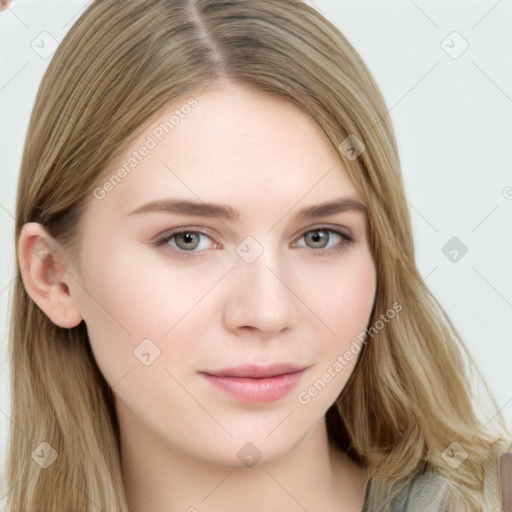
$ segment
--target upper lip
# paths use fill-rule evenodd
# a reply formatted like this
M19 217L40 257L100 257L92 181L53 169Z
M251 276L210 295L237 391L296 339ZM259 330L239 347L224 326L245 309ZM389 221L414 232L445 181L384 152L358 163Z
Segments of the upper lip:
M307 367L297 365L290 363L277 363L268 365L249 364L234 366L213 371L203 372L213 376L222 377L256 378L268 378L280 375L298 372L303 370Z

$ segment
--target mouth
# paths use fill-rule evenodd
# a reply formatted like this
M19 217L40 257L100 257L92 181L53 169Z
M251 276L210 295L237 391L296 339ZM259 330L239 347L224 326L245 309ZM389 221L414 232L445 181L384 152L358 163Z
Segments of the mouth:
M208 372L200 372L201 376L208 382L238 401L249 403L263 403L274 402L287 396L298 384L307 367L294 365L289 363L280 363L273 365L262 366L254 365L245 365Z

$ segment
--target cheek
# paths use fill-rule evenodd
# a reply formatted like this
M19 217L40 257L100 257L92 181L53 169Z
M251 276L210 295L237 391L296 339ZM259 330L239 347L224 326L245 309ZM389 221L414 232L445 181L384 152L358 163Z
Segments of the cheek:
M376 289L376 272L374 263L369 252L354 252L350 257L340 260L339 264L322 267L317 267L314 273L308 271L308 279L303 285L303 297L309 297L310 308L323 323L322 332L329 333L333 336L326 335L323 339L332 341L327 345L333 347L343 345L350 341L361 332L365 330L373 307Z
M148 258L148 247L116 241L112 241L100 251L91 252L88 258L87 270L84 277L84 287L88 293L84 297L84 311L88 316L89 323L106 323L124 328L122 332L140 335L146 335L157 332L161 335L171 327L199 298L201 291L196 286L189 286L186 273L176 265Z
M301 407L310 414L319 416L324 414L326 409L336 400L348 381L356 365L362 345L363 336L367 326L374 303L376 287L376 270L370 254L358 252L338 266L309 275L318 285L309 289L309 296L319 318L319 328L315 329L316 351L316 366L296 394L296 398ZM324 294L319 293L318 284L324 284Z
M92 349L99 367L106 370L114 380L114 369L121 373L134 365L139 367L138 351L151 352L151 356L164 355L172 343L173 358L179 360L182 355L192 356L194 348L189 340L194 340L202 325L206 320L204 310L198 305L224 273L223 269L212 269L198 277L197 268L170 263L163 258L154 259L148 264L148 247L139 248L132 246L123 248L121 244L113 243L100 251L89 254L87 258L87 267L76 290L80 298L80 308L86 324Z

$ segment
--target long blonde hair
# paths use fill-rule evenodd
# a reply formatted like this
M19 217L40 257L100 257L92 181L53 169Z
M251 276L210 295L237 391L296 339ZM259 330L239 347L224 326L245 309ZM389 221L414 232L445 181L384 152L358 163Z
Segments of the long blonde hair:
M415 263L412 233L393 130L383 97L362 59L338 29L308 4L287 0L97 0L85 11L60 44L42 80L29 125L19 179L15 233L16 246L24 223L39 222L77 258L80 252L80 222L84 208L111 162L127 147L136 132L166 106L203 90L220 78L278 95L310 114L336 149L351 134L364 144L365 151L355 160L340 150L339 155L368 209L371 247L377 267L378 285L370 326L397 301L403 306L400 313L364 345L357 365L347 385L327 415L328 433L340 448L365 467L372 481L371 510L376 512L404 490L415 476L433 470L445 478L443 511L478 512L496 507L496 461L510 441L499 414L492 422L502 430L492 434L476 413L467 363L471 361L457 331L423 282ZM12 410L7 462L8 506L11 512L102 510L112 512L128 512L120 462L119 430L111 391L94 361L84 322L72 329L58 328L31 300L24 287L18 265L12 301L12 319L9 350L12 379ZM44 441L57 451L58 461L44 470L33 461L30 454ZM467 458L457 469L446 463L442 453L455 441L467 452Z

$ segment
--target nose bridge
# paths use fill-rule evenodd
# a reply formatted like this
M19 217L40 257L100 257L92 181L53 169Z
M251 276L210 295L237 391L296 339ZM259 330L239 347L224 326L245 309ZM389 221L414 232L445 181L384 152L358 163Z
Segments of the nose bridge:
M237 249L238 254L233 275L235 289L227 310L227 320L232 327L253 327L271 334L275 334L287 327L293 326L298 320L298 305L293 294L288 288L287 281L291 279L291 272L283 269L283 262L277 247L272 247L268 244L256 244L254 239L242 242Z
M272 302L276 302L289 292L281 280L285 280L286 276L280 276L279 270L281 266L279 262L279 256L276 251L273 252L267 248L262 253L256 260L251 263L244 262L240 263L242 273L247 281L249 287L248 291L253 293L255 297L259 299L264 298L266 303Z

